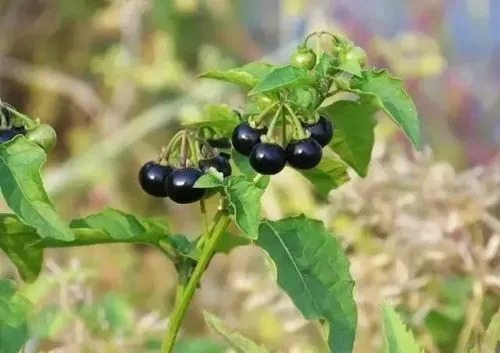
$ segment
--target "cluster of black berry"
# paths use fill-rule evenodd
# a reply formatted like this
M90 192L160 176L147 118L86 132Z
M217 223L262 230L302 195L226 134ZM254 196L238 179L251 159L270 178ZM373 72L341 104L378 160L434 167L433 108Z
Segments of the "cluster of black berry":
M142 188L146 193L156 197L168 197L173 201L180 204L186 204L198 201L206 195L206 189L198 188L194 187L196 181L212 167L223 175L224 178L230 176L232 172L230 161L230 154L218 150L218 148L227 148L229 145L229 140L224 138L191 141L187 141L193 137L183 130L184 138L178 139L181 143L180 150L174 150L175 143L166 148L157 161L150 161L143 165L139 172L139 181ZM185 148L186 144L196 147L192 149ZM172 141L176 140L175 136Z
M322 158L323 153L322 148L328 144L332 138L333 134L333 127L329 120L320 115L318 120L312 124L301 122L302 127L305 133L305 137L298 139L292 139L286 143L286 147L274 142L266 142L262 141L262 137L267 133L267 127L256 128L251 126L250 122L241 122L234 130L232 136L232 143L235 150L241 154L249 157L249 161L253 169L260 174L269 175L277 174L284 168L287 163L294 168L299 169L309 169L313 168L319 164Z

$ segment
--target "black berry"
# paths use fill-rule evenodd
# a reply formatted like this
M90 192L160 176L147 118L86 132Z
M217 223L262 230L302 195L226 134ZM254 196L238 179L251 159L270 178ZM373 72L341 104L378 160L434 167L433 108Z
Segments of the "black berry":
M177 169L173 171L168 175L165 185L168 196L176 203L183 204L191 203L199 200L204 196L205 190L193 187L196 182L203 174L201 170L190 167L187 168Z
M310 125L304 124L305 130L310 132L310 136L315 140L323 147L327 145L331 140L333 136L333 127L330 121L321 115L319 119L315 124Z
M9 129L10 130L1 130L0 133L0 144L8 141L12 139L16 134L15 132Z
M232 144L235 150L240 153L244 155L248 156L254 146L261 142L260 137L266 131L253 128L246 122L242 122L233 130L232 139Z
M204 173L211 167L215 168L218 171L223 174L224 178L225 177L231 176L232 170L229 160L223 156L219 155L214 158L210 159L201 160L199 163L199 167Z
M167 177L173 170L173 168L169 166L164 166L158 163L153 161L149 161L140 169L139 174L139 181L142 188L145 192L153 196L158 197L166 197L167 195L165 188L165 182Z
M295 141L290 142L286 148L286 158L288 163L293 167L297 169L309 169L313 168L319 164L322 158L322 147L315 139L311 138Z
M249 156L249 160L252 167L255 171L261 174L267 175L271 175L279 173L284 168L286 163L285 152L283 148L279 144L265 143L260 143L255 145L251 152Z
M212 147L219 148L230 148L231 146L231 144L228 138L222 137L223 138L207 139L208 144Z

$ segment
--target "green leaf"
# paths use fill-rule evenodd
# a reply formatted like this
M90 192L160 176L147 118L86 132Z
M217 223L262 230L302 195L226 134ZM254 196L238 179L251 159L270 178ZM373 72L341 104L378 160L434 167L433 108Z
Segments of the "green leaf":
M237 169L249 179L253 179L257 174L253 169L250 164L247 156L243 155L233 150L231 152L231 161L236 165ZM257 182L256 184L259 188L264 189L267 187L270 181L270 176L262 176Z
M187 128L202 128L206 127L217 130L221 134L225 136L230 136L232 132L236 126L240 123L239 117L231 107L227 105L223 104L208 104L204 106L204 119L200 121L190 122L184 123L183 126Z
M421 353L421 349L416 342L412 334L407 329L397 314L391 306L384 304L382 307L384 334L387 353Z
M29 301L16 291L16 285L14 281L8 280L0 279L0 324L4 324L13 327L17 327L26 321L28 313L31 309L31 304Z
M225 232L221 237L218 243L215 251L218 253L223 253L227 254L231 252L236 247L249 245L252 242L247 238L243 237L232 234L233 233Z
M40 169L46 160L46 153L38 146L19 135L13 139L0 145L0 189L10 209L18 215L22 222L37 229L38 234L43 238L48 237L69 241L74 238L66 223L59 216L44 190L40 174Z
M249 95L253 95L277 90L281 88L292 87L297 87L306 85L310 85L314 83L314 79L307 70L288 65L275 68L264 77L249 93Z
M223 178L223 174L219 172L214 168L210 167L207 172L198 179L195 183L193 187L196 188L205 188L203 189L217 188L222 187L224 184Z
M269 353L269 351L263 347L255 343L249 339L245 337L238 332L232 330L225 325L219 318L214 315L207 312L204 312L205 321L214 331L222 337L239 353Z
M366 73L365 78L360 80L352 86L359 92L371 94L379 98L384 110L403 131L417 150L421 150L420 124L416 107L413 101L404 89L401 80L391 77L386 70L376 71Z
M329 74L332 67L334 67L334 58L329 55L326 53L322 53L315 68L315 70L316 78L319 79Z
M338 67L339 70L360 78L363 77L362 74L362 69L358 61L354 60L349 60L342 64Z
M207 72L198 77L205 78L209 78L228 82L233 83L241 87L246 89L250 89L255 86L258 81L256 78L252 77L252 75L247 72L241 71L236 70L238 69L233 69L225 71L215 70Z
M252 240L257 238L260 218L260 199L264 191L264 190L258 187L250 180L244 176L232 176L225 179L225 192L227 205L229 210L234 217L236 224L244 234L247 237Z
M40 239L34 228L32 228L22 223L16 216L9 214L0 214L0 247L6 254L17 268L22 279L27 282L33 282L38 276L41 270L43 259L43 251L40 247L28 246L35 243Z
M126 240L135 238L141 235L151 234L153 237L159 233L167 233L168 231L164 224L151 221L141 221L134 215L126 213L116 209L106 208L101 212L71 221L70 227L74 229L80 229L84 228L101 230L104 233L111 238L119 240Z
M297 217L286 218L275 222L269 221L261 222L257 244L265 250L276 264L278 284L289 296L296 306L307 319L323 319L329 326L329 332L328 345L332 353L351 353L356 330L357 316L356 306L353 296L354 283L349 272L349 265L348 260L336 238L328 233L321 222L309 219L302 215Z
M19 353L23 345L27 342L29 338L29 334L26 322L25 322L15 327L0 323L0 353Z
M222 342L216 341L212 339L204 337L197 338L191 338L177 342L174 349L174 353L222 353L226 352L226 345Z
M254 78L259 81L261 80L274 69L275 66L271 64L262 62L252 62L247 64L246 64L236 69L238 71L245 72L249 74Z
M366 176L371 158L374 141L374 130L376 122L373 116L377 110L376 106L369 104L364 104L354 101L342 100L320 109L331 121L335 129L334 136L329 145L332 149L362 177Z
M320 194L324 196L328 195L330 191L337 188L350 180L347 170L347 166L342 161L330 158L330 157L324 155L319 165L314 168L307 170L300 170L300 173L309 180Z

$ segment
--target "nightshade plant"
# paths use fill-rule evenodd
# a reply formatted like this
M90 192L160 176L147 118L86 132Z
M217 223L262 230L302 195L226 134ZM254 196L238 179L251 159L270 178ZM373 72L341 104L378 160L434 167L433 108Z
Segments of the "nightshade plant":
M306 318L320 321L325 329L325 339L331 352L352 353L357 321L352 279L349 272L349 264L340 244L321 222L301 215L274 221L260 218L260 199L272 175L281 172L286 165L298 170L323 196L349 180L347 168L351 167L362 177L367 175L374 139L375 113L382 111L398 125L416 148L420 148L420 129L415 105L404 90L400 81L390 76L386 71L366 68L366 53L344 36L323 32L315 32L308 36L291 56L289 64L277 66L257 61L228 71L209 71L200 77L226 81L240 86L248 95L247 104L238 112L225 105L211 104L205 107L205 119L188 124L161 149L156 159L146 162L139 172L139 182L146 194L170 199L180 204L200 202L202 213L206 217L205 198L219 197L220 204L212 220L206 220L203 233L195 238L171 234L167 224L111 209L66 223L57 213L42 185L40 169L46 159L46 152L53 148L55 137L51 128L32 120L7 104L2 102L0 161L0 189L7 204L13 213L0 215L0 246L17 268L23 280L33 282L40 273L44 248L80 246L104 243L142 243L156 247L173 261L179 274L175 305L165 334L161 353L172 352L186 310L212 257L219 252L228 252L234 247L253 243L262 248L276 264L278 283ZM8 329L12 341L7 352L17 352L24 342L23 336L29 304L19 298L11 281L0 281L0 331ZM242 352L266 352L235 333L230 335L215 317L207 314L207 322ZM321 37L331 41L331 49L309 49L309 41ZM228 229L233 223L239 234L232 234Z

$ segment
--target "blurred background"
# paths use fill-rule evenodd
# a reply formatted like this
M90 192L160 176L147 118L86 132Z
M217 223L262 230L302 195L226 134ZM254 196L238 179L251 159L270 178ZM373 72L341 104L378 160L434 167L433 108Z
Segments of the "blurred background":
M360 312L356 352L381 352L379 303L386 299L397 307L428 353L463 352L469 338L481 332L500 305L500 2L490 0L35 0L0 0L0 97L19 110L53 125L59 136L58 146L44 169L45 184L59 210L69 219L111 206L142 215L166 217L173 231L195 236L201 230L197 206L181 206L147 197L138 186L137 173L141 165L154 157L185 120L200 118L204 102L219 102L238 107L244 96L231 86L195 78L206 69L228 68L261 58L278 63L284 62L306 34L317 29L344 33L369 52L370 65L388 68L403 79L421 114L426 150L416 156L388 119L380 119L370 174L366 179L355 178L325 199L317 198L306 180L290 169L274 178L264 197L263 214L272 219L301 212L324 221L342 241L351 260ZM172 302L176 277L174 267L153 250L141 247L114 245L47 252L45 274L35 283L22 288L37 307L32 337L26 352L157 352ZM324 352L317 323L307 323L275 285L266 257L250 246L215 258L190 309L177 351L185 353L229 351L203 324L203 309L221 316L228 324L276 352ZM4 256L0 262L2 277L18 278ZM211 211L218 201L210 199Z

